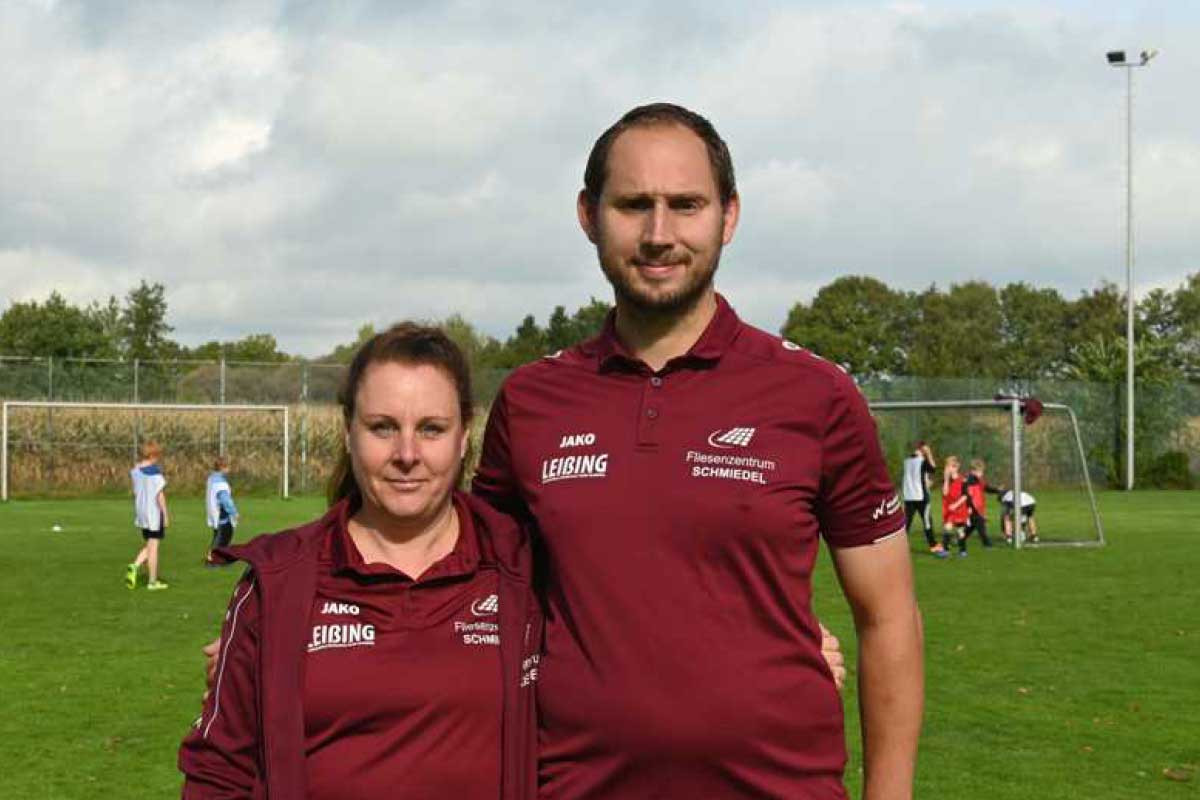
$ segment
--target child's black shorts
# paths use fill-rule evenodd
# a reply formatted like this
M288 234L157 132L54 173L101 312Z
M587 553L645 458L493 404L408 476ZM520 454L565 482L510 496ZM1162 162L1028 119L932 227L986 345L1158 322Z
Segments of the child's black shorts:
M233 537L234 531L233 525L227 521L219 525L219 527L212 529L213 533L213 541L212 548L227 547L231 542Z
M1036 503L1022 508L1022 518L1027 519L1033 517L1035 513ZM1013 507L1011 503L1002 503L1002 512L1003 516L1009 517L1013 516Z

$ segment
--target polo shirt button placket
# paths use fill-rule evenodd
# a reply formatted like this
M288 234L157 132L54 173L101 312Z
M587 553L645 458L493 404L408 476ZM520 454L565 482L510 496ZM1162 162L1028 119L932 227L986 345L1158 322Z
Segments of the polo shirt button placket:
M398 616L402 626L410 628L412 620L417 617L417 600L415 596L415 582L405 582L402 586L402 590L399 596L400 600L398 612Z
M660 398L653 395L653 391L662 387L663 381L659 375L652 375L644 387L642 399L642 406L644 410L640 416L638 427L638 446L657 446L656 427L655 423L660 419L662 413L659 406Z

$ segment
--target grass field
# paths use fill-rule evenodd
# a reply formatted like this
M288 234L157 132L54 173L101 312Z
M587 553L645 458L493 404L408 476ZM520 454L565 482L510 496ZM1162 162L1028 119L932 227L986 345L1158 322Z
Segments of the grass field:
M1087 798L1200 798L1200 521L1200 492L1102 494L1107 549L972 552L967 560L934 561L913 539L919 593L925 617L927 655L927 713L918 774L918 797L966 799ZM4 549L0 590L0 798L141 798L178 796L175 748L198 708L203 679L199 646L215 635L236 571L203 569L199 562L208 541L200 500L172 499L174 526L165 542L162 575L172 586L167 592L127 591L122 582L123 568L139 545L126 500L18 501L0 507L0 541ZM247 530L273 530L313 517L322 507L318 498L284 500L238 498ZM850 619L824 558L817 582L818 610L853 653ZM859 760L854 692L846 692L852 758L847 777L857 797ZM1044 530L1066 522L1051 496L1039 494L1038 515Z

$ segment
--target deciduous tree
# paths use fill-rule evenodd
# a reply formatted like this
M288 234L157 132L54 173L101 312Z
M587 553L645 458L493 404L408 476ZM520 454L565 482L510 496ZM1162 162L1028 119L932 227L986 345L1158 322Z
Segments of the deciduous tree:
M840 277L821 289L808 306L798 302L791 310L782 330L782 335L827 359L843 365L853 374L864 377L882 374L902 374L908 370L908 359L913 337L921 333L913 330L913 300L903 292L894 291L877 279L861 276Z
M104 358L118 356L117 344L108 328L106 312L111 307L95 305L84 309L69 303L57 292L52 292L45 302L32 301L12 303L0 317L0 352L7 355Z
M1000 291L1002 359L1007 377L1026 379L1061 376L1067 364L1069 351L1064 335L1068 303L1054 288L1039 289L1024 283L1014 283L1006 286Z
M164 286L159 283L149 284L143 280L139 285L127 293L120 319L122 331L123 355L128 358L147 359L167 358L178 353L179 347L168 337L173 329L166 321L167 305Z

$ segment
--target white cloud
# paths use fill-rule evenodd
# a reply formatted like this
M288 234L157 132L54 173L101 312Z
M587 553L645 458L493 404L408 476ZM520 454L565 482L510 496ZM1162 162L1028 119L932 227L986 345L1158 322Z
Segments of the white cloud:
M1032 141L1016 141L1000 139L993 139L979 143L974 149L974 155L988 162L987 169L1006 170L1010 169L1035 171L1055 168L1060 165L1064 150L1062 142L1054 140Z
M0 136L0 301L43 296L53 287L80 301L122 293L142 278L166 284L172 323L185 341L274 331L286 347L315 354L350 336L360 323L461 313L504 336L530 311L543 319L557 303L572 308L607 292L572 210L584 159L593 139L626 108L649 99L676 99L711 116L732 146L744 203L742 228L724 260L719 283L749 320L776 329L792 305L841 273L867 273L909 289L973 278L1054 285L1071 296L1105 278L1123 281L1123 75L1104 66L1108 46L1159 46L1163 55L1138 75L1136 142L1139 286L1174 285L1197 266L1194 234L1200 198L1200 109L1184 101L1200 63L1192 47L1200 22L1182 1L1154 14L1097 11L1088 4L834 3L760 4L749 15L720 3L677 5L641 2L605 9L523 3L349 4L321 11L264 0L215 9L201 4L20 3L0 5L0 97L9 118Z
M134 274L109 264L101 264L50 248L28 247L0 250L0 282L14 288L7 296L12 301L42 301L55 291L74 304L86 305L93 301L105 301L110 295L123 296L128 288L137 282Z

